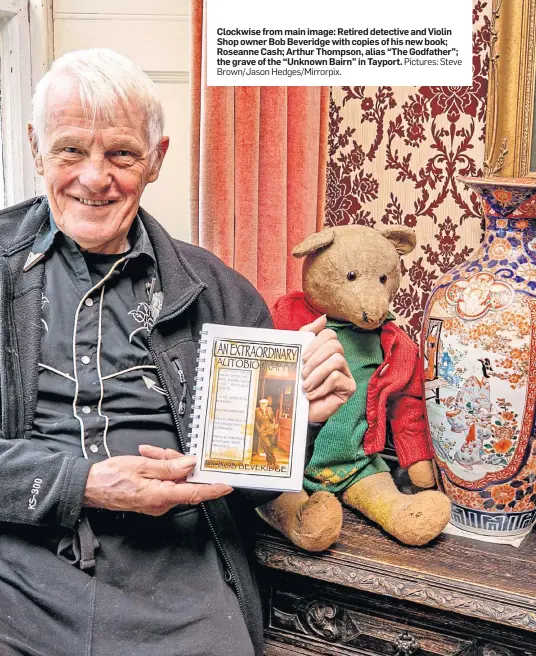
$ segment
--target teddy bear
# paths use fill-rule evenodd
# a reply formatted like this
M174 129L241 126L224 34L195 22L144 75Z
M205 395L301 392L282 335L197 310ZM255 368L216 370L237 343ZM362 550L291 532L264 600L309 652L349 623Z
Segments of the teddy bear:
M286 492L257 510L260 516L299 547L309 551L323 551L337 540L342 526L342 503L366 516L404 544L417 546L426 544L439 535L450 519L450 501L441 491L427 489L435 486L431 449L424 416L423 375L417 346L402 329L396 326L388 309L400 285L400 256L411 252L417 243L414 231L402 226L391 226L380 231L360 224L326 229L311 235L293 249L292 256L304 259L302 278L303 292L292 292L277 300L272 310L275 328L296 330L323 314L327 315L328 327L336 332L356 384L356 393L320 429L314 444L312 456L304 472L304 489L300 492ZM411 495L401 493L392 479L389 468L379 454L385 446L388 421L391 427L394 445L401 466L407 470L412 483L423 490Z

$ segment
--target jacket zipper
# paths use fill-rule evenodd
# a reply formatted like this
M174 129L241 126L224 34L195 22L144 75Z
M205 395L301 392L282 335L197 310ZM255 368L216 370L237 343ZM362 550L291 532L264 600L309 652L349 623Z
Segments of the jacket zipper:
M245 619L245 611L242 597L232 565L223 547L215 529L205 503L200 504L219 552L225 564L230 577L228 581L226 572L224 578L226 582L231 582L236 595L243 618ZM182 451L185 453L185 444L179 422L178 416L170 394L162 375L160 367L155 353L152 346L151 334L152 329L148 336L148 341L149 349L153 359L161 385L166 393L176 427ZM158 322L153 327L153 331L157 324L173 319L186 310L196 299L202 290L193 296L188 303L179 310ZM184 394L186 380L182 371L179 366L175 365L184 378L185 382L183 386L183 396ZM179 376L182 383L182 378Z

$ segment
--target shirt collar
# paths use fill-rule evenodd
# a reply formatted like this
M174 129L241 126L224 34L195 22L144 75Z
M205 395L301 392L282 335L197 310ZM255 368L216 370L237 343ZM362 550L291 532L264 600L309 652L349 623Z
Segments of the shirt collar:
M130 253L126 256L129 260L142 254L149 257L153 263L156 263L156 259L153 247L151 243L147 232L138 214L136 215L128 235L129 242L132 247Z
M31 251L23 268L24 273L32 268L35 264L43 259L52 248L56 240L58 233L62 234L55 222L51 212L50 211L48 220L44 221L37 234ZM156 264L156 259L153 248L146 230L138 215L137 215L134 220L129 233L129 243L133 246L125 258L131 259L141 255L146 255Z

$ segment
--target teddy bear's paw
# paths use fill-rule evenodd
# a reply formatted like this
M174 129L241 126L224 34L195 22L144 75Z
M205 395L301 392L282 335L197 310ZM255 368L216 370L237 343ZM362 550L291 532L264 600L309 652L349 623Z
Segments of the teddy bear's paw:
M420 461L411 465L408 469L409 478L413 484L420 488L427 489L435 487L436 483L432 461Z
M450 519L451 503L445 495L437 491L425 491L412 495L403 495L392 507L389 525L386 529L395 537L403 543L414 546L423 546L439 535L445 527Z
M296 545L308 551L322 551L328 548L338 539L342 526L342 507L339 501L331 492L320 491L314 493L300 508L296 517L296 522L292 524L288 537Z

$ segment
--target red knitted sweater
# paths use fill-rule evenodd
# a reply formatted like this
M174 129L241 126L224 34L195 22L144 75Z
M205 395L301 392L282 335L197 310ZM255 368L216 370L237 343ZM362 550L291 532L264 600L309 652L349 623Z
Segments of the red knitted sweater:
M420 365L418 348L404 331L389 321L383 326L380 337L381 344L385 360L371 378L367 395L367 414L368 428L364 437L364 447L367 454L380 453L385 447L387 418L390 421L395 448L401 465L404 469L419 461L432 459L432 453L427 435L424 411L423 384L422 368ZM272 309L272 315L276 329L297 330L306 324L310 323L321 314L306 301L304 292L292 292L277 300Z

